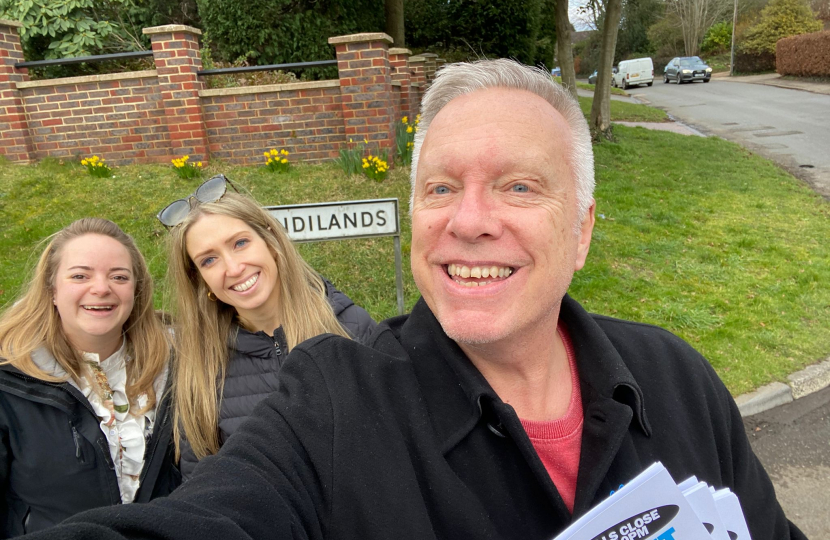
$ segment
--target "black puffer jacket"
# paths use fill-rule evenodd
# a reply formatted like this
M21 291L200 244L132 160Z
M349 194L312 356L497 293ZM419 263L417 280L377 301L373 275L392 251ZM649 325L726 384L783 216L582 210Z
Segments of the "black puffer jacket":
M278 388L278 372L288 352L286 337L281 327L276 329L273 337L262 331L254 333L237 326L235 344L226 373L221 404L219 424L219 434L220 446L227 440L250 414L257 404ZM329 281L325 279L328 299L340 323L355 340L366 344L377 324L365 310L357 305L346 295L334 287ZM187 441L182 440L180 467L185 479L191 474L198 461Z
M99 419L82 393L69 383L47 383L24 374L12 366L0 366L0 539L42 530L84 510L121 503L121 496L107 440L99 427ZM154 498L167 495L180 483L181 477L174 463L172 440L172 418L166 393L158 406L154 430L146 447L145 462L135 502L146 502Z

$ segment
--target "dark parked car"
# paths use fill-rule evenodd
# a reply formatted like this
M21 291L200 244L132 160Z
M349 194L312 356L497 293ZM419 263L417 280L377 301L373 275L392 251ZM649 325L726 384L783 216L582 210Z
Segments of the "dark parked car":
M588 83L591 84L596 84L597 79L598 77L598 73L596 69L588 78ZM616 73L617 73L617 69L615 66L612 70L612 75Z
M691 57L677 57L671 60L665 67L663 79L665 84L672 80L678 83L701 80L705 83L709 82L711 77L712 69L696 55Z

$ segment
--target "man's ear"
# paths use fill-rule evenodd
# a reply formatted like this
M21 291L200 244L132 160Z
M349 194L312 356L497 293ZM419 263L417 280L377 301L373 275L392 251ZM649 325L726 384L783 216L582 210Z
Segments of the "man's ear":
M576 258L574 271L578 271L583 268L586 261L589 250L595 219L595 212L596 202L592 199L591 203L582 220L580 227Z

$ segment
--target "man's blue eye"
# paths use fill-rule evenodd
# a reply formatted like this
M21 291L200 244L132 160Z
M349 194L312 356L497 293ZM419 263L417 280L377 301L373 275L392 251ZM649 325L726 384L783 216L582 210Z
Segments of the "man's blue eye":
M517 184L513 186L512 187L512 191L516 192L523 193L529 192L529 187L523 184Z
M439 194L445 194L449 193L449 188L446 186L438 186L434 189L434 193Z

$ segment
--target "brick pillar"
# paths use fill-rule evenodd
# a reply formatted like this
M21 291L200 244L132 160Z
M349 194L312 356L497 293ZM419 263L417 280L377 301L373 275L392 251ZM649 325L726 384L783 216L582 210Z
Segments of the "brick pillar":
M23 24L13 21L0 19L0 155L13 162L27 163L33 160L33 146L21 94L17 89L16 83L30 80L26 68L18 70L13 66L17 63L23 62L24 58L18 32Z
M439 55L432 53L422 53L421 55L425 60L425 75L428 86L434 79L435 74L437 65L436 66L436 61Z
M365 139L383 149L394 150L395 143L393 94L388 52L389 46L393 41L391 37L384 33L363 33L329 38L329 44L335 45L338 65L342 106L346 138Z
M142 29L143 33L150 36L155 64L157 72L172 153L177 156L187 155L191 156L191 161L208 161L208 151L207 133L202 114L199 93L205 86L196 73L203 68L199 52L198 37L202 31L192 27L181 25L167 25Z
M409 57L409 64L411 73L410 94L410 110L414 116L420 112L420 106L423 95L427 88L425 76L425 59L419 55Z
M392 81L400 83L400 98L398 106L399 116L412 116L410 105L411 98L410 94L411 90L411 73L408 62L411 51L404 48L390 48L389 55L390 67L392 71L391 76ZM399 117L394 120L399 120Z

